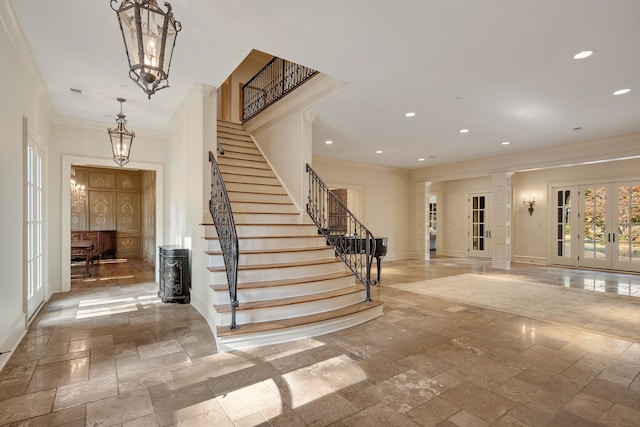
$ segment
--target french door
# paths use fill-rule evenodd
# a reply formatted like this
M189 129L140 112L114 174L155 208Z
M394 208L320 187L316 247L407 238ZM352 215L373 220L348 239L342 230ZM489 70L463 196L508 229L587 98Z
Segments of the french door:
M489 229L489 193L476 193L474 194L469 194L468 199L469 227L468 235L469 239L468 244L468 253L469 257L490 258L490 250L489 240L491 237L491 232Z
M629 271L640 271L640 182L600 184L559 188L553 188L555 202L555 236L553 263L585 267Z
M28 319L32 317L44 300L43 259L44 217L43 212L44 208L43 199L43 155L39 147L30 141L27 146L26 161L26 243L26 278Z

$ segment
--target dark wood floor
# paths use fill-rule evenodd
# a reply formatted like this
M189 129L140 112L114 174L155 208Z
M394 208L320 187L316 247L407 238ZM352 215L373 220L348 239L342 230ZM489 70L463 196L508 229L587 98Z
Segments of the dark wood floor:
M93 264L89 267L91 275L90 277L84 277L84 273L85 267L83 262L73 262L71 268L71 285L72 289L101 286L113 286L146 283L155 281L155 268L141 258L117 259L94 260Z

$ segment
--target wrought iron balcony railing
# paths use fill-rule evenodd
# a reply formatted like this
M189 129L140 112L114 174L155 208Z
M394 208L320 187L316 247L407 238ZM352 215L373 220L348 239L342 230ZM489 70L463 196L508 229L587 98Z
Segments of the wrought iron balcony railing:
M243 123L255 116L312 77L318 73L318 72L310 68L279 58L275 57L247 83L242 87Z

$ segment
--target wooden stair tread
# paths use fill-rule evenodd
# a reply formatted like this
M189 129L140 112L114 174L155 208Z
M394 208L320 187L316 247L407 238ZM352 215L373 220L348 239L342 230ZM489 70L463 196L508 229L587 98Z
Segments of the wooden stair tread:
M225 326L218 326L216 329L218 337L228 337L246 334L265 332L311 324L346 316L362 311L371 309L382 305L382 301L373 301L369 302L362 302L335 310L321 313L267 322L253 323L239 325L239 328L232 330Z
M230 201L231 204L238 203L250 203L254 204L271 205L293 205L293 203L291 202L277 202L269 201L271 202L261 201Z
M227 190L228 193L248 194L261 195L272 195L283 196L287 196L286 192L258 192L254 191L238 190Z
M247 236L238 236L238 240L247 239L272 239L272 238L276 239L299 238L323 238L323 236L314 234L315 235L302 235L298 236L294 235L289 235L281 236L277 235ZM204 240L218 240L218 236L204 236Z
M346 271L339 273L325 274L300 278L275 280L269 281L256 282L238 283L238 290L254 289L275 287L282 286L287 286L305 283L319 282L321 281L339 279L347 277L354 277L351 273ZM228 284L211 285L211 287L214 291L228 291Z
M243 250L241 251L240 255L247 254L267 254L284 253L301 252L320 251L330 249L334 249L330 246L310 246L312 247L290 248L283 248L265 249ZM222 255L222 251L204 251L208 255Z
M300 267L316 265L329 264L339 262L343 262L338 258L331 258L329 259L325 259L304 261L283 263L266 264L252 265L238 265L238 271L273 269L279 268ZM207 267L209 271L214 272L224 272L226 267L222 266L223 267Z
M354 284L352 287L317 293L294 297L248 302L241 302L238 307L238 311L243 310L249 310L269 308L291 305L323 300L362 292L366 289L361 285L359 286ZM220 304L218 305L213 305L218 313L227 313L231 312L231 304Z

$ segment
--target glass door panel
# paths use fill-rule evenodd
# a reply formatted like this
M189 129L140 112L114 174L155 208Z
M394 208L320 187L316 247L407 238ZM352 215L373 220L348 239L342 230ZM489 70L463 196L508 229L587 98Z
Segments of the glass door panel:
M469 238L470 236L469 249L468 247L469 256L486 258L490 257L488 240L490 237L490 232L488 229L488 194L477 194L469 196L470 227Z
M607 186L589 186L581 188L582 202L582 231L581 240L582 248L579 265L588 267L601 268L610 268L611 235L609 230L608 219L609 208L607 204Z
M575 247L577 240L578 227L573 226L575 217L578 215L577 203L575 209L572 208L572 195L578 194L578 187L566 187L564 188L554 188L552 191L555 206L551 206L554 210L554 243L552 259L553 264L568 265L577 265L578 256L578 252Z
M640 271L640 184L635 182L635 185L619 185L617 189L618 201L616 224L612 239L613 253L612 268L616 269L634 271Z

